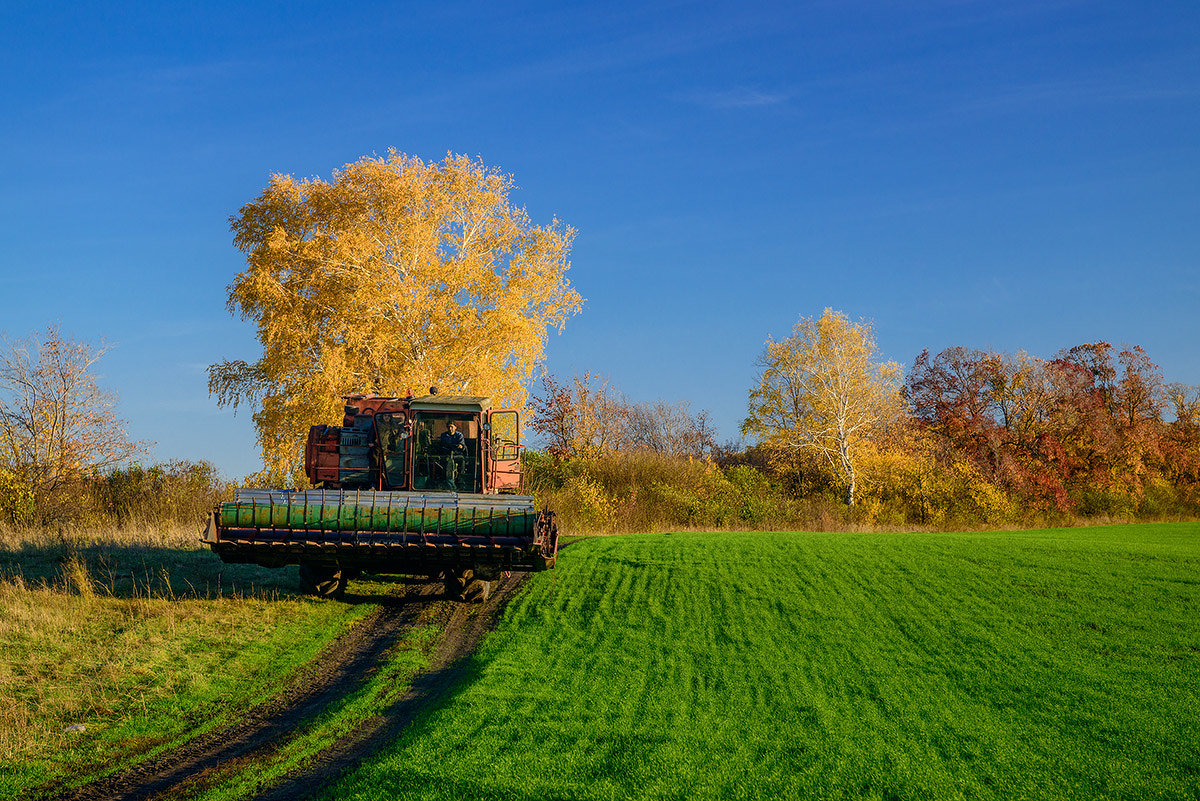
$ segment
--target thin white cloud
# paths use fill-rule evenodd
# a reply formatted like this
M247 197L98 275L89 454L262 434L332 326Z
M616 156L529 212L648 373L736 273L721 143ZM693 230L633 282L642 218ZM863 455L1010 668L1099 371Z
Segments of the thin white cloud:
M783 104L789 99L787 94L747 88L736 88L725 90L711 90L691 92L680 97L682 101L717 110L756 108Z
M150 69L138 75L125 76L130 83L136 83L139 79L148 90L169 92L180 91L191 91L201 87L224 83L239 76L250 74L257 65L253 62L240 59L224 59L204 62L182 63Z

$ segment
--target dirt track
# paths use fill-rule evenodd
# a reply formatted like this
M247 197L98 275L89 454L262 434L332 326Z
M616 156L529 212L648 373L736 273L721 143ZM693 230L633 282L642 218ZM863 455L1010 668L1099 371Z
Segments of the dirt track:
M427 671L417 677L409 691L383 713L356 726L353 734L253 796L258 799L296 799L311 795L396 737L422 711L438 701L464 672L471 654L525 579L525 574L515 574L501 581L486 604L467 604L444 602L441 584L409 585L403 594L385 600L382 607L330 645L301 672L286 691L248 713L235 725L205 734L142 763L76 789L45 788L39 797L89 801L130 801L189 794L210 785L238 763L250 767L325 708L356 690L403 632L417 622L435 623L444 629Z

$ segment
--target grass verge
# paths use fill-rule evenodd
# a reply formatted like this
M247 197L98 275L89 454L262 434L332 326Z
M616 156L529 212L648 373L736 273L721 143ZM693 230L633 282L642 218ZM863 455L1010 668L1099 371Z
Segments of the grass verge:
M676 534L599 538L577 543L561 555L556 571L535 576L476 657L473 674L450 699L413 725L399 741L327 792L327 799L924 798L1197 798L1200 776L1200 531L1195 523L967 534Z
M370 604L353 606L294 597L288 588L290 572L224 565L209 552L196 547L194 530L38 537L0 542L0 797L28 797L36 787L53 782L69 787L113 771L225 723L279 691L295 671L349 625L375 608Z

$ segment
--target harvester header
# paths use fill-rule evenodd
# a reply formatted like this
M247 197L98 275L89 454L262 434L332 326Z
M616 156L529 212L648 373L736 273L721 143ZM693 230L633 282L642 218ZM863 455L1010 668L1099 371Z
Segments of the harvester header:
M304 590L324 595L341 594L347 580L363 572L442 577L449 597L460 599L471 589L486 598L502 572L546 570L554 566L558 537L553 512L535 511L533 497L521 495L520 422L517 410L491 408L488 397L462 396L387 397L357 394L347 396L342 426L312 426L305 449L305 474L317 489L300 492L260 489L239 489L233 502L219 505L210 516L203 540L226 562L248 562L270 567L298 564Z

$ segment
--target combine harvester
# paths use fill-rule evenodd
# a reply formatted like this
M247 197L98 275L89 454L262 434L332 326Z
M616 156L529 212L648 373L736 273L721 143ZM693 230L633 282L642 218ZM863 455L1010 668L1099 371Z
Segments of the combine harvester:
M210 515L203 539L223 561L275 567L299 564L301 589L320 596L341 596L347 580L362 573L414 575L443 580L448 598L487 600L497 579L507 571L540 571L554 567L559 539L553 512L535 510L533 497L522 495L518 412L491 409L488 397L440 396L433 390L426 397L347 396L343 426L312 426L307 440L305 474L318 489L303 491L241 489L233 502L220 504Z

